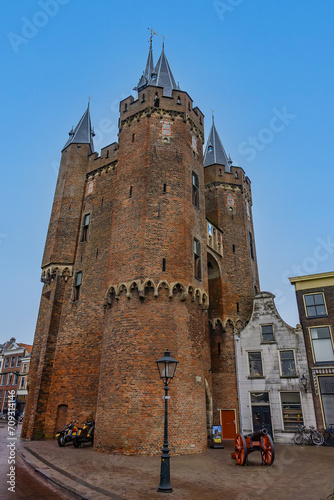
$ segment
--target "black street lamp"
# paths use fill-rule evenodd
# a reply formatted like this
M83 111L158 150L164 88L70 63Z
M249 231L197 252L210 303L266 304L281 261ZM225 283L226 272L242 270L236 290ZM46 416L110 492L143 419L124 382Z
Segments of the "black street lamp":
M164 395L165 403L165 410L164 433L164 440L161 458L161 464L160 483L157 491L168 493L173 491L170 481L170 458L168 444L168 400L170 397L168 394L169 387L168 386L169 381L174 377L175 372L178 362L170 356L168 349L164 352L164 357L156 361L160 376L164 383L165 397Z
M307 391L307 377L306 379L305 374L303 374L301 378L300 379L300 380L305 391L306 393Z

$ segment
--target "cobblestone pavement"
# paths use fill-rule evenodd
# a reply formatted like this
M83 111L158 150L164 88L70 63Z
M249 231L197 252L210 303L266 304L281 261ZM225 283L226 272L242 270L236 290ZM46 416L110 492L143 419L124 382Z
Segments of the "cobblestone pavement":
M209 449L206 453L188 456L171 456L171 481L174 491L169 496L174 499L211 500L225 499L242 500L323 500L331 498L334 490L334 448L322 447L275 444L276 455L275 462L271 467L261 466L260 452L253 452L249 457L249 466L239 467L230 456L233 449L233 441L224 442L225 449ZM161 499L161 494L156 491L159 483L160 463L160 456L125 456L105 454L94 451L91 446L75 449L71 444L61 449L55 441L18 441L17 446L18 450L30 464L50 480L63 485L70 491L75 492L79 498L102 500L107 498L120 499Z

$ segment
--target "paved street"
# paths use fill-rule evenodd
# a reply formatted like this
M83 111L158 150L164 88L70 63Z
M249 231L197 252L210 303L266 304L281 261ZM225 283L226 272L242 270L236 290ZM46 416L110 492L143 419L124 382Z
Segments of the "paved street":
M172 456L171 461L171 480L174 491L169 497L174 499L209 500L328 500L334 490L334 448L324 447L285 445L276 445L276 458L272 467L261 466L260 452L255 452L249 456L249 465L244 467L237 466L230 456L233 449L233 442L225 442L225 450L209 450L203 454L188 456ZM39 471L39 475L29 466L21 466L21 459L17 459L16 495L8 494L3 486L8 468L7 459L7 429L1 426L0 431L1 459L0 470L2 481L0 493L0 499L12 498L42 500L70 498L64 489L61 494L47 485L42 489L40 483L43 474L77 494L77 498L100 500L108 499L161 499L161 495L156 491L159 483L160 465L160 456L123 456L98 453L89 446L81 449L76 449L71 445L61 449L55 441L17 441L17 450Z
M250 455L249 466L239 467L230 457L234 442L225 442L225 450L209 450L203 454L188 456L172 456L171 461L171 480L174 491L171 497L176 499L211 500L231 499L236 500L326 500L334 489L334 448L290 445L276 445L276 458L273 467L261 466L260 452L255 452ZM120 499L161 499L161 494L156 492L159 483L160 465L160 456L127 456L111 455L95 452L91 446L76 450L72 445L61 449L55 441L35 442L21 442L21 449L31 461L35 461L37 467L49 467L48 474L55 474L56 479L62 481L81 494L97 500L109 498ZM54 472L52 465L57 468Z
M73 498L63 492L57 490L39 476L31 467L27 465L17 453L15 455L15 492L7 490L11 486L7 482L8 478L9 468L8 460L9 456L7 444L10 442L7 438L8 437L7 426L5 423L0 423L0 496L1 500L36 500L40 499L51 500L60 500L69 498Z

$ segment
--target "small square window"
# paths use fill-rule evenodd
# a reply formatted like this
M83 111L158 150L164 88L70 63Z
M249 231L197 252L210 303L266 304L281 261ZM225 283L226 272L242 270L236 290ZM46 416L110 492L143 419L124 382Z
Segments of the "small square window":
M305 306L306 310L307 317L320 317L325 316L327 315L323 293L315 293L317 294L312 294L304 295Z
M162 135L169 136L171 136L171 124L167 122L163 122L162 125Z
M262 334L262 338L263 342L267 342L274 341L273 326L274 325L262 325L261 328Z
M227 197L227 205L230 206L234 206L234 197L232 195L228 194Z

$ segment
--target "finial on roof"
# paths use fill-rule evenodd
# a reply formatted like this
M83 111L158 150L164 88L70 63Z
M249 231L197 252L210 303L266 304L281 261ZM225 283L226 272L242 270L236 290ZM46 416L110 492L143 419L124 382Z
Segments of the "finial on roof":
M90 105L91 98L92 97L88 96L88 109Z
M230 167L233 163L232 159L231 158L230 153L229 155L228 162L230 165Z
M163 35L162 34L163 39L162 48L162 52L164 52L164 41L166 37Z
M211 109L212 113L212 122L214 125L214 111L215 110Z

